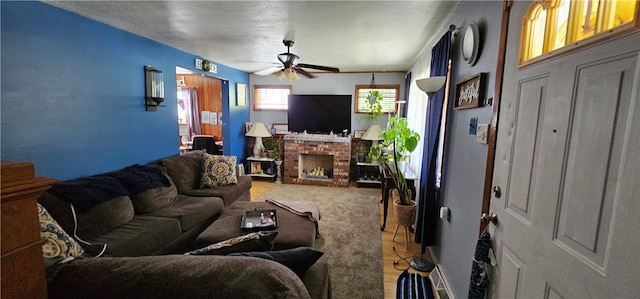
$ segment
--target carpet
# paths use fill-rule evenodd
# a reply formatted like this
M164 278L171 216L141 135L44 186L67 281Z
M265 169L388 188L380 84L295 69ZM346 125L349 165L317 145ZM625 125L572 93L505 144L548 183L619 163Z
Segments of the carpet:
M379 210L379 190L374 189L364 190L358 190L342 188L277 184L255 200L260 201L270 199L281 201L308 201L318 203L322 218L319 222L319 229L321 236L316 240L315 248L324 252L330 267L330 276L332 292L332 298L340 299L347 298L384 298L383 268Z

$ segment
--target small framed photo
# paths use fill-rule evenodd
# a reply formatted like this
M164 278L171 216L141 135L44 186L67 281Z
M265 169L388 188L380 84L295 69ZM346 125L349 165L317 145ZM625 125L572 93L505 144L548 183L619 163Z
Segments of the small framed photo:
M362 138L362 135L363 137L366 131L364 130L354 130L353 135L354 138Z
M252 127L252 123L250 122L245 122L245 134L249 132L250 131Z
M273 122L272 127L275 131L275 134L288 134L289 132L288 128L288 124L284 123L274 123Z
M246 106L246 102L247 88L246 84L241 83L237 83L236 85L237 97L237 106L241 106L242 107Z

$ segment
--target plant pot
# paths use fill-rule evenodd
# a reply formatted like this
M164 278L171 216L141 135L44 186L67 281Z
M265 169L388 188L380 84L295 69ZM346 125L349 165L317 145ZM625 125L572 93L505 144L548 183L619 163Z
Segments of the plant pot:
M363 163L361 162L365 162L365 157L363 155L359 155L358 158L358 162Z
M394 211L398 225L405 226L410 226L414 224L416 215L417 205L415 201L410 201L411 205L400 205L400 202L399 198L393 200Z
M260 155L261 158L266 158L268 154L267 152L261 152Z

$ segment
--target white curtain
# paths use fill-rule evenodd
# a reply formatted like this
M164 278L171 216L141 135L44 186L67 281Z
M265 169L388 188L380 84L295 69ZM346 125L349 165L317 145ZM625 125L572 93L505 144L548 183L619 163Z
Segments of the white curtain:
M423 141L425 129L426 115L428 100L426 93L420 90L415 83L417 79L422 79L430 76L430 71L431 51L425 51L419 59L413 66L411 70L412 76L408 102L407 119L410 127L421 135L421 139L416 148L412 153L410 157L410 164L419 176L417 182L422 174L422 169Z
M201 134L201 128L199 116L198 101L197 91L195 87L183 87L178 89L177 95L178 103L182 107L179 107L185 110L186 122L189 126L190 130L190 136L197 135Z

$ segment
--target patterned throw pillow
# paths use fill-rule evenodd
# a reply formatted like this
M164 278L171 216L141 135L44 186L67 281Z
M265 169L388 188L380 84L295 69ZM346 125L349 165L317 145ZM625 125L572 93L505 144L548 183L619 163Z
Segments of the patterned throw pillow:
M201 180L201 188L209 187L213 188L226 185L237 184L236 167L236 156L227 156L204 154L204 162Z
M239 252L262 251L268 251L272 250L274 241L278 233L277 231L261 231L257 232L251 233L245 235L233 238L210 245L187 253L185 255L225 255L231 253Z
M38 204L38 209L41 232L41 236L45 241L42 247L43 251L43 256L46 258L59 258L78 257L84 255L84 250L73 238L68 235L46 210L45 208Z

